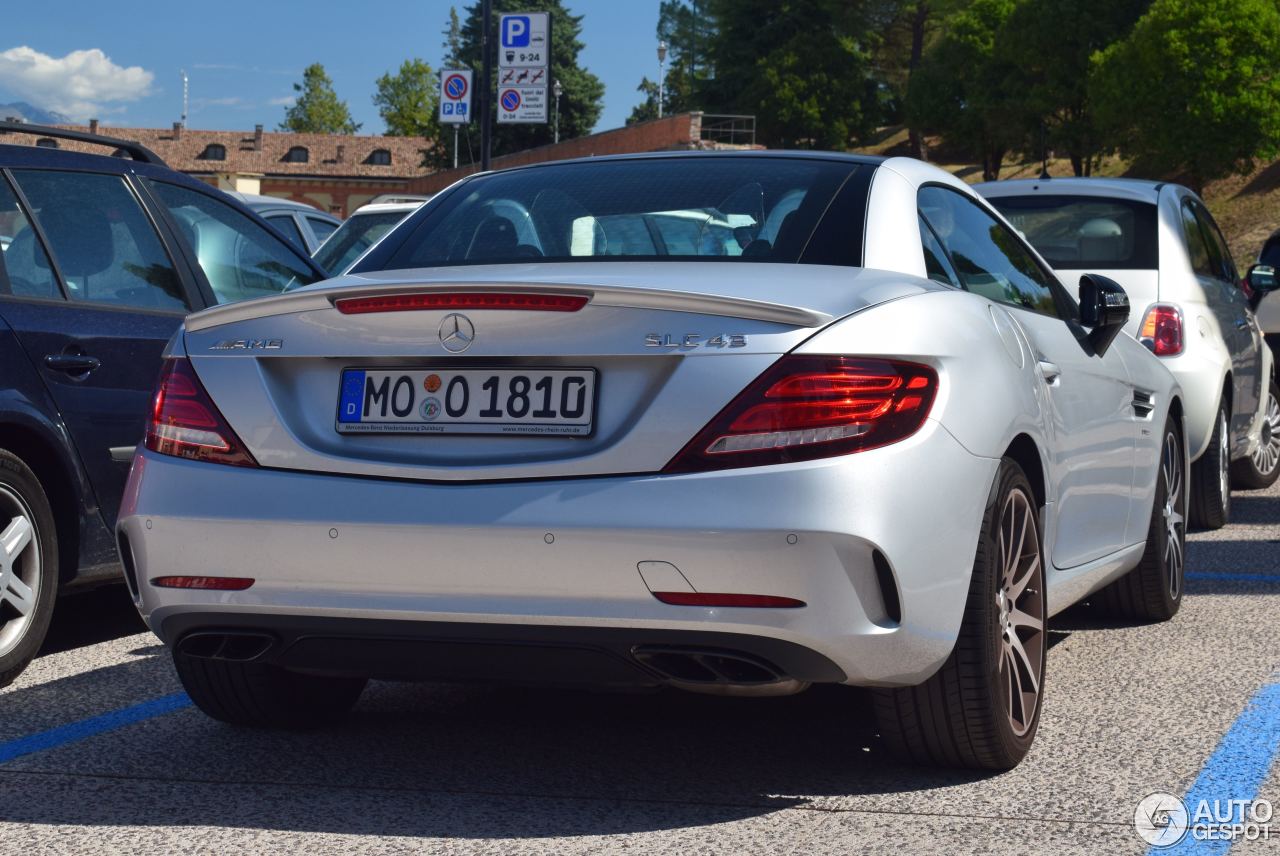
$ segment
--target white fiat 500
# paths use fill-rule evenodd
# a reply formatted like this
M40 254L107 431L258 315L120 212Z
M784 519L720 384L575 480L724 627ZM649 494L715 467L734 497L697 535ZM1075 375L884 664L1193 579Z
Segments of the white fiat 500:
M1016 232L963 183L921 162L819 154L664 154L556 163L468 177L414 213L338 281L192 315L169 349L145 446L135 460L117 530L131 589L149 625L169 647L189 696L209 715L235 723L290 726L348 710L369 678L525 681L765 695L797 692L816 682L872 687L886 744L922 762L1007 769L1031 747L1044 697L1047 619L1086 596L1129 620L1168 620L1182 600L1187 465L1182 395L1167 369L1122 329L1129 315L1124 291L1103 277L1085 277L1078 303Z
M1241 286L1241 279L1224 238L1203 202L1191 190L1176 184L1124 179L1017 180L982 184L975 188L1004 214L1069 283L1085 272L1103 273L1122 285L1136 310L1125 331L1145 344L1169 367L1185 393L1188 448L1192 459L1190 516L1192 524L1217 529L1229 521L1231 486L1250 489L1269 487L1280 475L1280 460L1271 441L1273 359Z

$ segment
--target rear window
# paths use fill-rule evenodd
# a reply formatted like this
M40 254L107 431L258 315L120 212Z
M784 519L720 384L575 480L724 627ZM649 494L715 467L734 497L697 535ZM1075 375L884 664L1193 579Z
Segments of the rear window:
M392 212L356 214L347 220L313 253L313 260L332 275L340 274L366 250L375 243L411 212Z
M445 199L413 231L383 267L404 268L542 261L727 261L800 262L833 199L849 177L862 167L855 163L812 159L686 157L682 158L566 164L511 171L472 180ZM837 224L851 250L849 264L860 262L861 208L856 222ZM813 244L828 247L830 236L824 235Z
M1037 195L988 199L1053 267L1066 270L1153 269L1158 268L1157 233L1157 210L1155 204L1101 197Z

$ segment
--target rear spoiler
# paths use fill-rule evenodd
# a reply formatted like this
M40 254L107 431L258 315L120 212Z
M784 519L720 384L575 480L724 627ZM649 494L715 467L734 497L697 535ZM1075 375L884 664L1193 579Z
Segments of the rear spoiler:
M624 286L496 282L489 283L453 282L371 284L357 278L342 284L313 289L309 288L273 297L255 299L212 308L190 315L186 321L186 330L195 332L253 319L333 308L335 300L342 298L441 292L505 292L582 295L589 297L589 305L674 311L772 322L797 327L818 328L832 322L833 316L820 311L778 303L726 296Z

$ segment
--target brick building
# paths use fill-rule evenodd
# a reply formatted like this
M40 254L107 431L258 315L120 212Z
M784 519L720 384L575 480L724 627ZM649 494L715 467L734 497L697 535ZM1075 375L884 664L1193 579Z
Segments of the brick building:
M422 137L303 134L264 131L260 124L251 132L194 130L175 123L171 129L102 127L93 119L88 126L61 126L140 142L158 154L171 167L223 189L297 200L343 217L379 194L404 191L409 181L432 172L422 165L422 152L432 141ZM41 140L27 135L15 135L2 141L8 143L55 145L62 148L101 153L100 147L63 140Z
M696 150L735 150L764 148L755 144L754 117L710 115L695 111L671 115L665 117L492 158L490 167L495 170L550 161L584 157L663 151ZM480 170L477 164L428 174L409 180L407 187L410 193L435 194L455 181Z
M306 134L265 132L260 124L252 132L192 130L175 123L171 129L101 127L93 119L88 126L61 126L140 142L158 154L171 167L223 189L292 199L344 217L377 195L388 193L435 193L464 176L479 170L477 165L435 172L422 165L422 150L432 144L428 138L409 137ZM654 151L762 148L754 144L754 117L714 116L691 111L493 158L492 169L571 158ZM53 145L74 150L101 153L101 146L22 135L0 136L2 143Z

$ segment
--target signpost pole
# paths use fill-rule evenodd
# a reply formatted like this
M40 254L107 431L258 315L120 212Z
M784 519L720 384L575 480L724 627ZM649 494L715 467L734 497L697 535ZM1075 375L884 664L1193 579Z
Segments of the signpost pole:
M490 38L492 19L491 0L482 0L482 35L481 39L482 55L482 80L480 90L481 136L481 169L486 172L490 169L493 104L491 98L491 78L494 50Z

